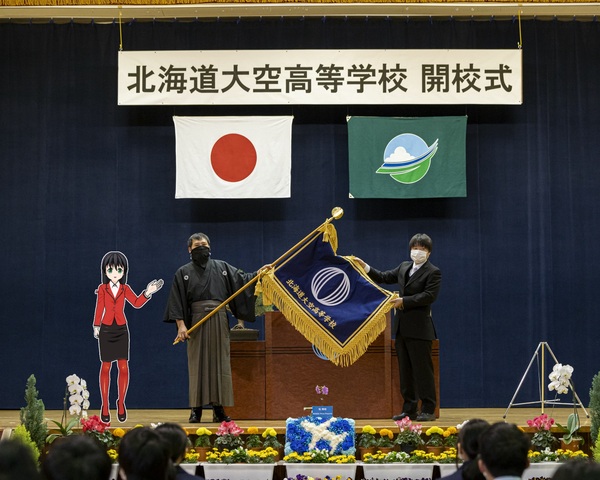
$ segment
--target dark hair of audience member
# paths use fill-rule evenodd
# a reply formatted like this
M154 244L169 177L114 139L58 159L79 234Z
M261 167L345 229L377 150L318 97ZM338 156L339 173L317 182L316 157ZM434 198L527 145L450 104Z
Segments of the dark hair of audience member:
M563 464L557 469L552 477L553 480L600 480L600 464L593 461L580 459L571 460Z
M497 422L486 429L481 435L479 443L479 457L491 475L495 478L499 476L515 476L520 477L529 464L528 453L530 446L530 441L527 435L515 425L502 422Z
M155 431L163 438L169 450L170 457L173 463L178 464L182 461L185 456L186 451L189 444L189 440L186 433L179 424L171 422L167 422L156 427Z
M29 447L17 440L9 440L0 440L0 480L37 480L41 478L37 468L36 462Z
M479 469L478 464L476 460L479 453L479 438L482 432L487 429L490 425L487 421L480 419L472 419L463 425L458 434L457 444L464 453L467 458L462 457L464 462L462 470L462 476L464 480L484 480L484 476Z
M83 435L72 435L60 439L52 444L42 463L42 471L46 480L109 480L111 471L111 461L104 448L90 437Z
M119 464L121 469L125 475L127 480L166 480L172 477L172 463L170 459L169 451L160 435L153 430L147 427L137 427L127 432L123 437L119 446Z

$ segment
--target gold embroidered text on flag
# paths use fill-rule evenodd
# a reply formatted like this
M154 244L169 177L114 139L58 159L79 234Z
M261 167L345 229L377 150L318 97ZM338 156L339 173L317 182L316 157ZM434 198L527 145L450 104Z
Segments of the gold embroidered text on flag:
M327 224L321 228L301 247L280 266L262 277L256 292L262 291L264 304L273 303L308 341L312 343L336 365L347 366L355 362L386 327L386 313L392 308L390 301L396 295L375 285L364 273L362 269L352 258L337 255L337 234L333 225Z

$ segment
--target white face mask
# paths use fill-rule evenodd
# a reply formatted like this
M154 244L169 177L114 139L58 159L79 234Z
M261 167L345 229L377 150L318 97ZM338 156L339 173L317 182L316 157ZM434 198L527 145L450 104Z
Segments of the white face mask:
M422 250L414 249L412 249L410 255L415 264L419 265L423 263L427 260L428 257L428 253Z

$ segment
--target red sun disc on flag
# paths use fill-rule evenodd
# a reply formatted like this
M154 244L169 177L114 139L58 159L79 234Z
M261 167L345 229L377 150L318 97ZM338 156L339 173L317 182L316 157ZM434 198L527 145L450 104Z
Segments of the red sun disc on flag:
M238 182L243 180L249 176L255 168L257 161L257 155L255 147L249 139L242 135L238 134L228 134L219 138L214 144L210 155L212 167L215 173L222 179L229 182Z

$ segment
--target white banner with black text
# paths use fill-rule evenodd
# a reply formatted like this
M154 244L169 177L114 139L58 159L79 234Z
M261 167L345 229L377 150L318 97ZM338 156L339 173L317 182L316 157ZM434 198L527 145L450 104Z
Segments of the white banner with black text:
M119 51L118 88L118 105L210 105L393 104L522 104L522 53L521 49L501 50L287 50Z

